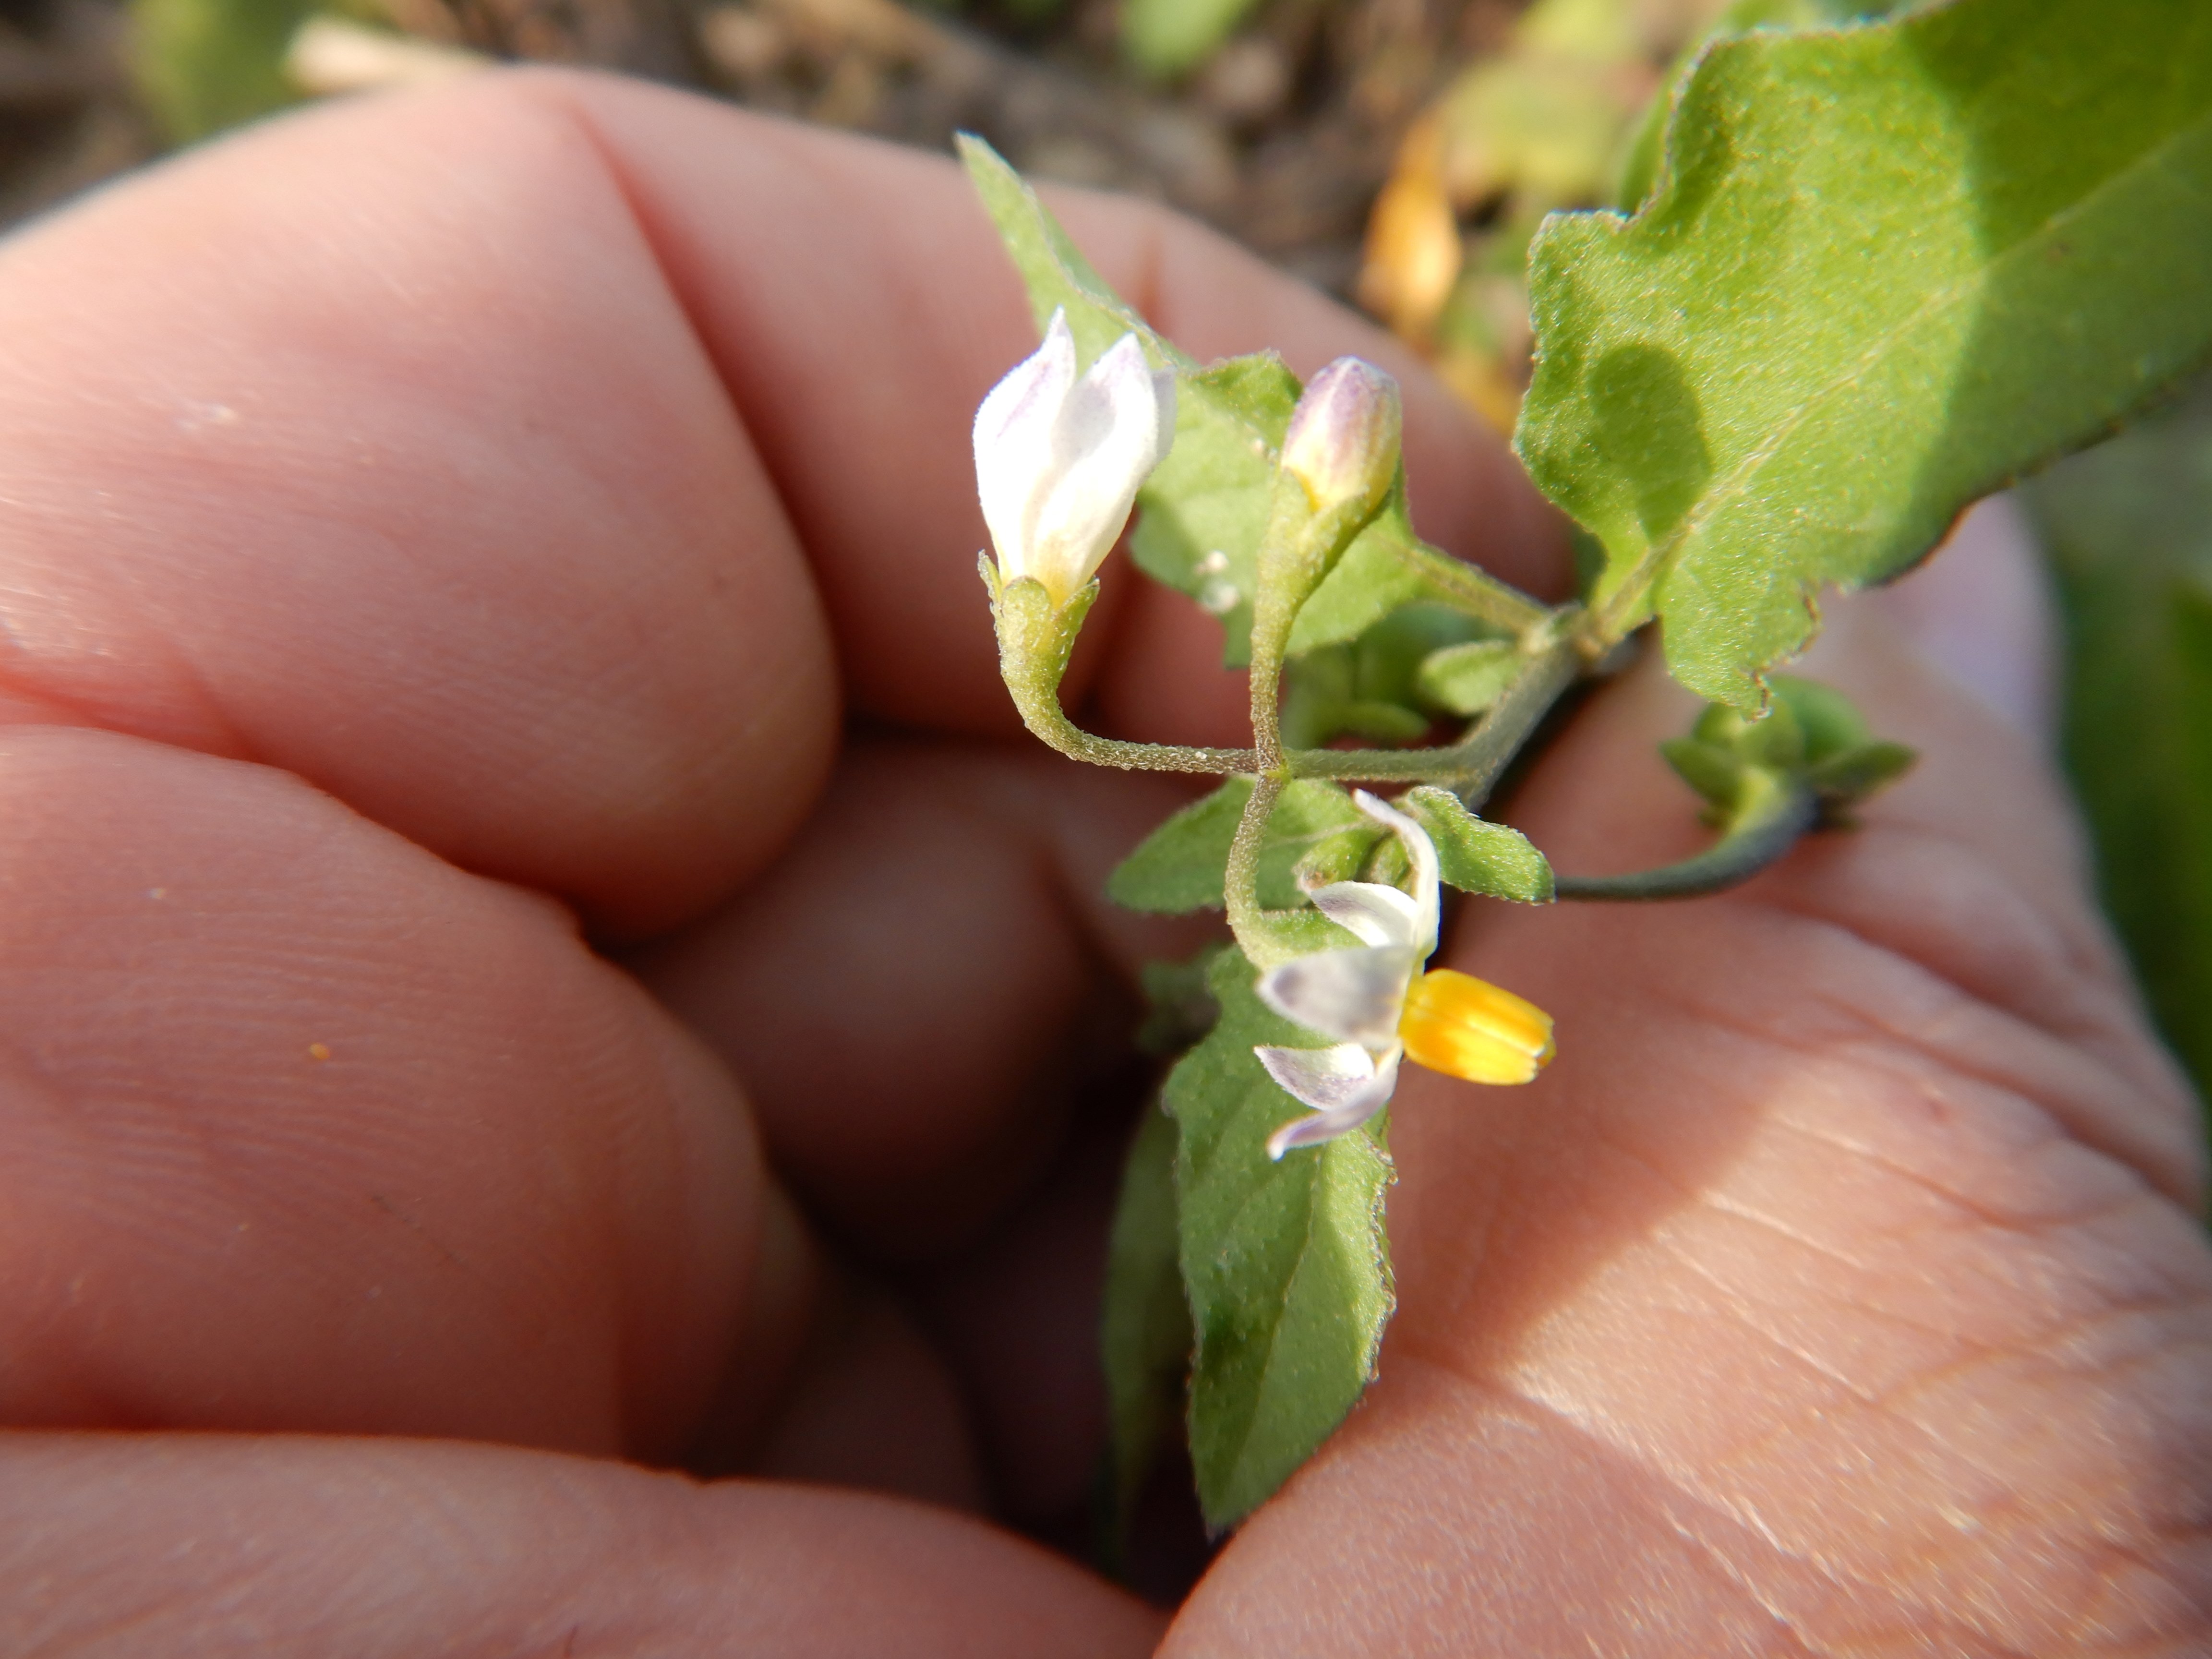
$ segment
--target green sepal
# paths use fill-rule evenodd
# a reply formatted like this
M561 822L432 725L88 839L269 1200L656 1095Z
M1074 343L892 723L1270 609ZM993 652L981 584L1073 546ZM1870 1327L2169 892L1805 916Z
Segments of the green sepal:
M1548 903L1553 897L1553 875L1546 857L1518 830L1475 817L1451 791L1424 784L1409 791L1395 804L1425 828L1437 851L1442 880L1462 890L1524 903Z
M1088 613L1100 588L1095 579L1072 595L1064 605L1055 605L1043 584L1027 575L1005 582L989 555L979 555L979 572L988 591L1000 653L1002 677L1020 707L1028 700L1054 696Z
M1659 745L1661 754L1673 769L1717 812L1725 813L1733 809L1739 798L1746 763L1731 749L1692 738L1663 740Z
M1102 1553L1110 1567L1121 1562L1135 1507L1167 1436L1184 1410L1194 1334L1182 1277L1175 1173L1179 1136L1176 1122L1156 1103L1147 1103L1127 1155L1109 1240L1100 1335L1109 1411L1109 1439L1101 1528Z
M1806 778L1827 806L1843 806L1862 800L1905 775L1917 762L1917 751L1903 744L1887 741L1872 741L1834 755L1807 770Z
M1841 693L1821 683L1795 675L1774 673L1768 675L1768 686L1777 701L1789 708L1803 734L1804 762L1814 766L1872 740L1872 730L1855 706Z
M1107 881L1108 896L1127 908L1167 915L1224 907L1224 875L1231 843L1254 785L1249 778L1237 777L1169 817L1118 866ZM1313 779L1288 783L1270 818L1260 859L1257 890L1262 908L1291 910L1305 902L1296 872L1298 861L1310 850L1343 830L1369 824L1341 787Z
M1402 841L1396 835L1386 834L1376 837L1358 874L1358 879L1382 885L1405 888L1411 876L1411 862Z
M1293 878L1303 891L1340 881L1366 878L1365 872L1376 846L1388 837L1388 832L1368 820L1318 841L1296 864Z
M1787 770L1802 765L1806 757L1806 736L1790 702L1778 698L1770 702L1765 713L1749 712L1723 703L1711 704L1701 715L1692 731L1698 740L1733 751L1748 764Z
M1196 1335L1190 1395L1190 1444L1202 1510L1211 1529L1231 1527L1275 1492L1344 1419L1371 1376L1382 1333L1395 1304L1382 1217L1382 1195L1392 1176L1380 1118L1349 1135L1270 1161L1267 1137L1307 1109L1274 1085L1252 1051L1258 1043L1315 1047L1315 1035L1278 1017L1257 999L1254 969L1231 951L1217 960L1211 985L1223 1012L1215 1030L1170 1075L1164 1096L1179 1131L1176 1174L1182 1272Z
M1419 665L1416 680L1417 691L1425 703L1462 718L1480 713L1496 701L1518 672L1523 659L1516 644L1507 641L1486 641L1451 646L1431 653Z

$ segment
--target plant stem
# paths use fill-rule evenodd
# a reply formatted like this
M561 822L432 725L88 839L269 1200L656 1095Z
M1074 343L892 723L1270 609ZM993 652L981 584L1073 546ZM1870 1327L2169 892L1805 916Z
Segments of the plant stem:
M1286 757L1293 776L1383 781L1430 781L1451 787L1473 808L1478 806L1535 726L1584 670L1585 654L1575 635L1565 629L1527 661L1521 672L1474 728L1458 743L1447 747L1408 750L1296 750Z
M1267 822L1285 784L1279 775L1264 774L1258 777L1241 817L1224 872L1224 895L1228 922L1243 953L1259 969L1272 967L1289 955L1273 938L1259 901L1257 885L1259 858Z
M1480 569L1418 541L1407 544L1402 557L1457 608L1473 617L1522 636L1550 623L1556 614L1552 608Z
M1548 637L1481 720L1455 744L1413 750L1282 750L1279 708L1281 648L1255 630L1253 647L1251 712L1257 748L1247 750L1126 742L1097 736L1077 726L1060 707L1055 686L1006 677L1008 688L1029 731L1052 748L1079 761L1125 769L1347 781L1436 782L1454 787L1471 806L1477 806L1534 726L1582 672L1589 656L1588 644L1574 624L1577 612L1539 612Z
M1704 852L1677 863L1620 876L1591 878L1557 877L1555 891L1559 900L1623 902L1692 897L1718 892L1739 884L1782 859L1819 820L1820 805L1814 791L1801 780L1760 773L1772 782L1738 811L1719 839Z
M1059 703L1055 686L1020 684L1010 675L1006 682L1026 726L1035 736L1060 753L1089 763L1126 769L1224 775L1250 774L1257 769L1254 750L1127 742L1103 738L1082 730L1069 719Z

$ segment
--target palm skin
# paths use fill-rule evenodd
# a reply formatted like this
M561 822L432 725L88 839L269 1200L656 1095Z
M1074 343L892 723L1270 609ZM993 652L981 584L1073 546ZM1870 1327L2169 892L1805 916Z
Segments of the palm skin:
M1102 993L1188 933L1106 908L1102 875L1186 786L1064 767L1019 734L994 676L964 440L977 398L1033 338L1018 288L951 167L613 82L520 76L275 125L94 199L0 251L0 617L7 625L0 1201L0 1651L114 1653L1379 1654L2191 1654L2212 1632L2212 1294L2194 1104L2151 1042L2081 890L2079 848L2035 746L1889 634L1844 613L1815 666L1927 758L1850 836L1823 838L1734 896L1679 906L1465 915L1445 954L1558 1016L1561 1057L1525 1091L1410 1079L1393 1114L1399 1311L1370 1396L1311 1465L1231 1541L1173 1621L961 1509L1045 1514L1079 1493L1097 1434L1081 1358L1100 1188L1065 1146L1111 1143L1079 1085L1110 1041ZM1300 370L1357 350L1402 374L1417 518L1429 536L1534 587L1556 583L1553 532L1503 457L1370 330L1152 210L1076 196L1065 213L1105 273L1200 358L1279 344ZM1651 750L1686 707L1648 665L1601 691L1514 802L1515 819L1567 870L1624 869L1678 855L1698 833ZM1111 579L1070 686L1097 725L1133 736L1233 742L1243 691L1211 665L1211 625L1122 574ZM684 1468L841 1480L904 1498Z

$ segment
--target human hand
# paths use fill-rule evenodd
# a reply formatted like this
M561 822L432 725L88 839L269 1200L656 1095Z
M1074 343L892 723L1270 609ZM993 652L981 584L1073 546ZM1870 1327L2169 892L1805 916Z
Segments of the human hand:
M1006 709L975 575L968 413L1030 339L1019 291L952 168L618 83L533 76L317 114L193 157L22 237L0 256L0 498L9 658L0 972L12 1062L0 1127L4 1235L0 1651L1141 1653L1159 1638L1155 1615L1048 1554L950 1511L988 1486L1004 1509L1042 1515L1079 1496L1097 1432L1084 1371L1085 1137L1098 1144L1106 988L1163 934L1097 897L1105 869L1176 797L1174 783L1086 774L1036 751ZM1394 1112L1398 1315L1370 1396L1310 1467L1231 1542L1167 1641L1170 1652L2185 1651L2206 1638L2212 1411L2194 1109L2142 1026L2084 901L2069 824L2033 748L1880 630L1844 626L1819 668L1928 760L1850 836L1816 840L1740 895L1682 906L1467 915L1453 951L1559 1016L1562 1055L1540 1083L1505 1095L1410 1077ZM1143 209L1076 198L1065 213L1109 276L1199 356L1280 344L1297 368L1387 344L1250 262ZM1650 749L1683 706L1648 669L1603 690L1515 802L1515 820L1577 872L1662 861L1696 834ZM1200 618L1121 572L1069 686L1126 735L1224 741L1244 712ZM1417 514L1431 537L1542 586L1548 535L1504 457L1405 376ZM934 1340L837 1279L780 1185L853 1257L912 1285ZM639 1463L835 1477L939 1498L939 1507L780 1484L696 1484ZM652 988L586 948L575 914ZM872 734L839 753L839 699Z

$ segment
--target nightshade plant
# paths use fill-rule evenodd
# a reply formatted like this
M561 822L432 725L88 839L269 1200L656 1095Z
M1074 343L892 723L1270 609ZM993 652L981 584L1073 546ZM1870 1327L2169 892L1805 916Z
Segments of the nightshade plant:
M1407 520L1395 388L1377 369L1344 359L1303 386L1273 353L1198 365L1107 289L1023 182L981 143L963 142L969 172L1026 284L1046 343L988 398L976 421L979 481L996 556L982 559L1007 686L1031 732L1066 755L1103 765L1219 775L1219 788L1166 821L1114 874L1112 896L1139 910L1225 909L1232 941L1149 972L1152 1045L1178 1057L1133 1144L1111 1242L1103 1334L1114 1432L1106 1509L1115 1534L1180 1411L1208 1524L1231 1526L1274 1491L1335 1427L1370 1379L1393 1298L1383 1221L1388 1098L1404 1059L1491 1085L1528 1081L1552 1053L1550 1020L1507 990L1423 965L1437 939L1440 884L1504 902L1683 897L1717 890L1764 868L1911 764L1832 690L1773 672L1817 631L1820 591L1885 580L1919 561L1972 500L2117 423L2212 349L2212 9L2166 0L1960 0L1875 25L1717 34L1674 88L1659 158L1636 212L1554 215L1529 252L1539 358L1515 443L1534 482L1587 532L1587 581L1577 602L1551 607L1422 544ZM1720 833L1698 858L1638 876L1571 881L1515 830L1478 816L1488 790L1559 699L1656 621L1672 674L1711 702L1692 732L1664 749ZM1133 494L1135 562L1221 620L1229 663L1251 666L1253 744L1233 750L1114 741L1080 730L1056 691Z

